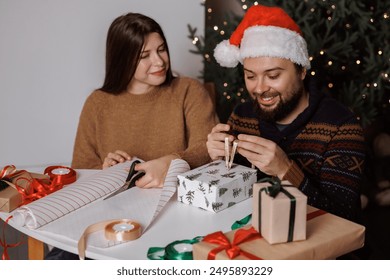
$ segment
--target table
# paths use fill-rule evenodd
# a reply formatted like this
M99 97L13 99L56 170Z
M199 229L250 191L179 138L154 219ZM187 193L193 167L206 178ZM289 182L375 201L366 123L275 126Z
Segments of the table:
M191 239L197 236L203 236L215 231L230 231L233 223L237 220L241 219L252 212L252 199L248 199L220 212L216 213L211 212L176 201L175 194L149 228L141 237L133 241L107 248L103 248L87 247L86 256L93 259L136 259L138 260L147 259L147 252L150 247L164 247L175 240ZM9 224L18 230L29 236L29 254L30 258L39 258L43 256L41 252L43 249L42 242L55 247L77 254L77 243L65 237L54 235L39 229L35 230L31 230L24 227L18 226L10 219ZM78 170L78 175L83 176L88 175L95 171ZM4 220L9 216L9 213L0 212L0 218ZM60 219L67 219L66 215ZM39 251L32 251L37 249Z
M171 200L166 207L148 230L139 239L108 248L93 248L87 247L86 256L95 259L147 259L146 253L149 247L164 247L170 243L177 240L188 239L198 236L202 236L215 231L229 231L233 222L244 217L251 212L251 198L225 210L217 213L207 212L201 209L187 205ZM10 221L10 225L29 236L29 246L34 246L34 249L43 250L43 245L36 241L39 241L61 249L77 254L77 243L71 241L66 238L57 237L39 230L30 230L24 227L18 227ZM30 258L40 258L42 252L37 252L37 256L29 247L29 254ZM8 213L0 213L0 217L4 220L8 217Z
M135 240L107 248L87 247L86 252L86 258L112 260L119 259L130 259L143 260L147 259L147 252L150 247L164 247L175 241L194 238L200 236L204 236L217 231L227 232L231 231L231 227L234 222L243 218L252 213L252 197L231 207L216 213L211 212L192 206L178 202L175 194L141 237ZM318 226L312 225L308 227L309 239L298 242L294 242L277 245L283 253L288 251L292 259L298 259L301 250L312 252L304 258L309 259L319 259L335 258L348 253L361 247L364 242L364 227L348 222L354 225L337 234L331 233L340 229L340 223L344 223L341 218L336 217L331 220L334 224L330 232L326 227L330 222L317 222ZM30 258L42 258L43 243L77 254L77 241L39 229L33 230L17 225L10 219L9 224L25 234L29 236ZM275 246L262 241L258 249L265 253L275 251ZM329 251L330 244L337 244L337 253ZM0 218L6 220L10 213L0 212ZM73 223L67 214L60 219ZM81 176L92 171L78 171ZM312 242L317 239L326 240L325 242ZM90 207L97 202L91 202Z

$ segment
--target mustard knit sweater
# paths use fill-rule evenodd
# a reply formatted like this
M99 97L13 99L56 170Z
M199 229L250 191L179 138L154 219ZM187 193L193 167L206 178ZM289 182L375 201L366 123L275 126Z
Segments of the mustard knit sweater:
M135 156L146 161L175 153L188 162L193 169L210 161L206 147L207 135L216 123L215 112L209 95L200 82L189 78L175 78L170 87L158 87L145 94L139 95L124 93L117 95L109 94L98 90L93 92L86 100L80 118L73 153L72 167L80 169L101 169L104 159L108 153L118 150L126 151L130 156Z

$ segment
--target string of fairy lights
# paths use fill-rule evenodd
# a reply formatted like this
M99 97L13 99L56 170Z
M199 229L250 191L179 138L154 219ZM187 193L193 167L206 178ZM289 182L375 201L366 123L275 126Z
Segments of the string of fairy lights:
M390 83L390 57L384 57L385 53L381 46L379 46L375 53L378 57L378 60L382 60L387 67L379 73L379 77L370 82L365 83L365 88L374 90L382 85L380 81ZM327 58L327 49L322 49L317 53L310 54L309 61L314 62L318 57L326 64L322 67L338 67L343 71L347 71L350 66L352 65L336 63L333 59ZM221 23L212 25L212 30L222 38L224 38L231 35L226 33L230 23L223 19ZM241 102L246 102L245 98L241 98L245 90L240 87L236 93L228 92L229 86L228 81L219 81L227 90L222 93L226 100L230 100L232 98L232 94L235 94ZM334 13L337 11L338 7L337 1L323 0L317 0L325 3L322 4L328 4L328 7L326 11L327 19L330 23L334 18ZM254 1L240 0L243 14L250 6L259 4L259 1ZM202 0L203 4L206 8L206 15L209 19L213 18L214 13L218 13L211 6L207 7L206 1ZM359 67L364 67L366 62L363 57L348 63L356 64ZM379 15L390 24L390 11L386 11ZM206 62L210 62L212 53L207 52L203 53ZM201 43L198 36L194 36L192 39L192 44L197 45ZM347 23L344 25L346 30L350 29L354 23ZM318 72L314 69L309 72L310 75L315 76ZM334 88L334 84L331 80L327 85L328 88ZM379 19L371 18L369 20L369 24L372 24ZM308 10L313 13L316 12L316 7L314 6ZM362 100L366 98L366 93L361 93ZM371 5L370 10L374 11L375 8ZM314 1L304 0L307 3L311 3ZM390 98L388 102L390 105Z

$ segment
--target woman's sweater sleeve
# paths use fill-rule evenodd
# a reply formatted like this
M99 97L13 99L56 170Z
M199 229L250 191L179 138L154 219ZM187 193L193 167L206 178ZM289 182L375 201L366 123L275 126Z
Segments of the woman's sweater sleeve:
M191 168L195 168L211 161L208 154L206 144L207 140L207 136L211 131L211 129L217 124L217 117L215 111L214 106L209 94L200 82L192 80L187 88L186 96L184 102L184 110L186 126L187 144L188 144L187 149L178 153L180 157L188 162Z
M79 120L74 147L73 153L73 157L71 165L73 168L80 169L102 169L102 160L99 156L97 152L97 144L96 127L98 116L98 105L95 99L95 95L93 92L87 99L83 107Z

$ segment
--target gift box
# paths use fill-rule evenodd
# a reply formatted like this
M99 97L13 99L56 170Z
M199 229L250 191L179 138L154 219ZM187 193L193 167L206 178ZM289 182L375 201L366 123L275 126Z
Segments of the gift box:
M252 224L255 229L260 232L264 239L271 244L286 242L297 241L306 239L306 223L307 197L300 191L294 187L287 181L280 181L275 179L271 179L261 183L257 183L253 185L253 203Z
M48 175L33 173L22 170L20 171L16 171L12 174L8 174L6 177L0 178L2 181L2 189L0 192L0 211L5 212L10 212L19 207L23 202L23 194L27 195L31 193L32 189L31 183L34 179L38 179L46 183L51 183Z
M252 185L257 181L257 171L254 169L235 164L228 170L225 165L225 161L218 160L213 162L189 171L178 176L179 183L178 192L178 201L207 210L214 212L218 212L231 206L252 196Z
M14 186L10 186L5 189L0 191L0 211L5 212L10 212L18 207L22 202L22 197L20 193L18 192Z
M365 227L334 215L307 205L307 240L292 242L275 244L271 245L265 239L261 237L253 227L248 227L224 233L222 237L220 232L211 234L204 237L203 241L193 245L193 258L196 260L219 259L227 260L232 259L236 260L243 259L285 260L314 260L335 259L341 256L363 247L364 243L364 239Z

